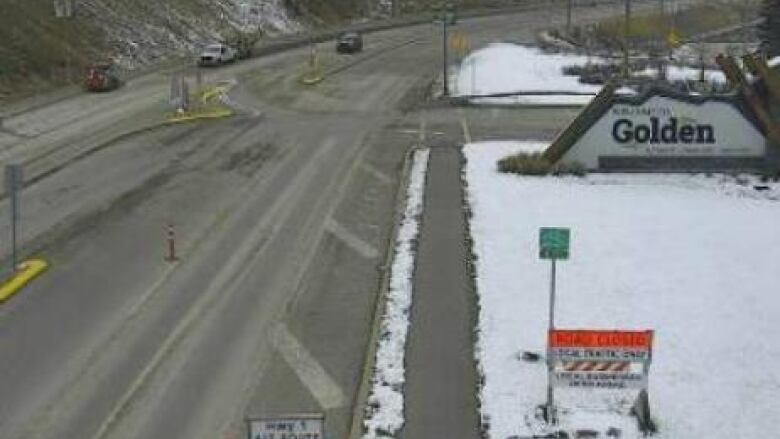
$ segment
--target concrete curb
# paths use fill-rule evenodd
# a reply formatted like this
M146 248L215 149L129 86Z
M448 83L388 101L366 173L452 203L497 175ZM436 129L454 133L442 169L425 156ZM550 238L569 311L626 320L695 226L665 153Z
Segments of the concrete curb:
M166 122L168 124L183 123L198 120L224 118L234 115L234 111L228 107L219 107L215 108L187 111L179 114L173 114L168 116Z
M19 264L19 271L8 281L0 287L0 303L3 303L16 294L29 283L48 269L49 265L45 260L39 259L31 259Z
M546 108L569 109L581 109L588 104L562 104L518 103L508 103L504 104L498 103L475 103L471 102L467 99L463 99L459 97L448 97L446 98L440 98L435 101L440 107L478 108L487 109L493 108L506 109L531 109ZM436 105L432 103L431 107L436 107Z
M472 222L473 212L471 207L468 181L466 173L467 161L464 151L464 146L459 149L460 161L460 171L461 191L462 213L465 227L464 242L467 254L467 265L471 304L473 312L471 317L472 333L472 343L474 347L474 361L476 381L474 392L479 423L478 427L481 439L489 439L489 420L483 417L482 394L485 382L484 364L479 355L481 347L480 343L482 335L479 324L482 313L482 306L477 283L477 256L475 252L475 241L472 235Z
M363 433L363 423L366 405L371 392L373 374L376 362L376 356L380 335L382 319L384 312L392 274L391 269L395 253L395 245L399 229L406 205L406 189L409 183L409 177L412 161L412 155L418 147L414 146L408 150L404 157L400 177L396 190L394 220L391 232L388 237L388 244L384 263L380 268L382 272L378 293L372 319L372 324L361 377L357 393L352 405L353 410L348 439L359 439Z

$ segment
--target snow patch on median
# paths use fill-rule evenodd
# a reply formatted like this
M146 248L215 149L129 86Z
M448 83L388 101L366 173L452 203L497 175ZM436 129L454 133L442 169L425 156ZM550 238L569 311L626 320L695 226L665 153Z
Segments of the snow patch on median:
M419 219L423 211L423 202L429 155L429 149L422 149L414 152L405 210L395 243L395 253L392 264L390 286L387 294L385 311L382 322L371 392L367 405L364 423L365 432L362 438L393 437L403 424L405 369L405 349L410 320L410 310L412 302L414 268L419 228Z
M456 95L460 96L493 94L515 92L538 92L581 93L583 95L539 95L473 99L473 103L504 104L567 105L585 105L601 90L601 86L580 83L578 77L564 75L563 70L565 66L579 65L583 66L600 59L584 56L565 54L547 54L540 49L504 43L494 43L483 49L473 52L463 60L455 80Z

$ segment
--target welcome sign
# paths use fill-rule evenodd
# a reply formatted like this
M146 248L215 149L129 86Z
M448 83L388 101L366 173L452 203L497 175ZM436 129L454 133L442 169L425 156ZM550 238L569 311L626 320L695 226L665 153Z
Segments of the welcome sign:
M705 98L682 95L678 96L668 93L650 93L641 97L614 97L607 108L599 114L586 131L570 146L562 157L562 162L577 162L589 169L602 169L611 164L618 164L624 167L647 167L642 165L647 163L668 164L677 161L694 167L705 160L715 163L755 163L765 157L766 147L764 136L750 119L728 98Z
M674 144L678 143L689 144L715 144L714 127L709 124L687 123L682 122L676 117L671 116L666 121L656 117L650 117L650 124L636 123L631 119L625 118L618 119L613 125L612 136L616 142L625 144L633 142L655 144Z

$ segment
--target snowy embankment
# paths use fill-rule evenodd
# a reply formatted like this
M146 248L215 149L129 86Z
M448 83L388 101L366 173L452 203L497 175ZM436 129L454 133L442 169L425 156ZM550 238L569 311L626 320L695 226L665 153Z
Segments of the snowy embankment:
M475 51L463 59L453 79L455 96L479 96L519 92L525 95L505 97L476 98L471 101L478 104L576 105L587 105L603 86L580 83L577 76L564 75L563 70L567 67L607 63L601 58L559 53L555 54L546 53L540 49L505 43L494 43L483 49ZM667 76L670 80L699 79L699 70L685 67L668 66ZM705 77L708 81L726 82L724 75L720 71L705 70ZM638 74L649 76L656 75L654 70L648 69ZM628 89L620 89L620 93L634 93ZM529 93L544 93L535 96Z
M552 92L579 93L583 95L538 95L474 99L475 103L540 104L560 105L564 104L583 105L588 103L602 87L597 85L581 84L576 76L563 76L563 68L572 65L584 65L593 60L583 56L560 54L547 54L540 49L505 43L494 43L483 49L477 50L464 58L455 78L455 95L467 96L486 95L515 92Z
M422 149L414 152L406 198L406 206L396 239L389 289L386 298L386 307L382 320L371 392L368 401L364 423L365 431L363 439L393 436L403 426L404 420L403 412L404 402L403 388L405 380L405 349L410 321L410 309L412 304L413 280L420 217L422 213L429 154L429 149Z
M126 2L110 6L94 0L85 0L81 8L84 15L94 20L103 30L112 49L111 55L120 66L131 69L175 55L193 56L206 44L223 41L236 31L272 36L300 31L303 27L287 10L287 3L282 0L193 0L179 4L161 3L154 7L142 8L144 3L153 3L149 1Z
M470 226L474 247L480 308L478 358L486 380L481 391L482 411L491 439L546 433L544 423L534 417L534 408L545 401L546 363L519 360L521 352L545 353L550 262L538 260L538 229L543 226L572 227L572 259L558 263L557 328L654 329L656 334L649 383L650 405L662 439L698 438L725 439L771 436L776 427L780 374L773 365L780 363L780 338L778 285L780 236L780 183L762 184L753 177L687 175L607 174L576 177L545 178L498 174L496 161L520 150L540 150L547 145L539 143L485 143L465 146L467 192L472 215ZM637 391L559 390L555 390L563 429L593 428L603 433L608 426L622 429L622 439L639 437L634 420L626 415Z

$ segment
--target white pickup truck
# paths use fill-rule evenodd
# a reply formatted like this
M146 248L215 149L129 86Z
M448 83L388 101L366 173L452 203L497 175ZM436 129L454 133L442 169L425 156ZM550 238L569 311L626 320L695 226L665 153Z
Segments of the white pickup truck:
M202 51L198 58L198 64L202 66L215 66L224 64L234 62L236 58L236 51L232 48L224 44L209 44Z

